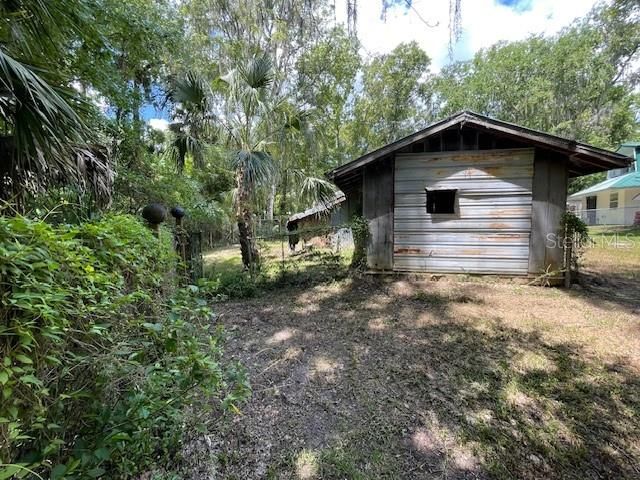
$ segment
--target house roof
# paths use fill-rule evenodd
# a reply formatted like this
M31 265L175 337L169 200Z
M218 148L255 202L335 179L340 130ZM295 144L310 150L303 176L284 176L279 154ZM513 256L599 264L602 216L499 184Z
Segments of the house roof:
M294 221L298 221L311 216L317 215L317 216L328 213L331 209L343 202L346 198L343 192L337 191L334 197L324 202L320 202L316 204L308 209L302 212L296 213L289 217L287 223Z
M640 146L640 142L627 142L620 145L616 152L631 157L636 157L636 160L640 160L640 155L637 155L637 150Z
M469 111L463 111L441 121L434 123L419 131L393 142L332 170L327 173L327 177L335 182L340 180L369 164L412 144L458 125L461 128L466 125L492 134L517 140L530 145L562 153L569 157L571 174L575 176L616 168L625 167L630 163L631 159L624 155L575 141L495 119Z
M568 197L569 200L581 198L588 195L611 189L640 188L640 171L637 166L635 171L611 178L605 180L573 194ZM620 145L616 152L626 154L630 156L637 154L636 149L640 146L640 142L627 142ZM640 161L640 156L639 154L636 161Z
M613 189L636 188L640 188L640 172L632 172L621 176L605 180L588 188L575 193L569 196L568 200L576 199L605 190Z

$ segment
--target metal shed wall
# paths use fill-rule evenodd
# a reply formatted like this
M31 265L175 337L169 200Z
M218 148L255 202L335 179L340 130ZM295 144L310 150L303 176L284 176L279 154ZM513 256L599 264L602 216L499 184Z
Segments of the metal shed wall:
M396 155L394 182L394 215L393 270L402 271L527 275L529 267L529 251L532 209L532 185L534 170L534 148L519 149L460 151ZM427 214L426 209L426 189L457 189L455 214Z

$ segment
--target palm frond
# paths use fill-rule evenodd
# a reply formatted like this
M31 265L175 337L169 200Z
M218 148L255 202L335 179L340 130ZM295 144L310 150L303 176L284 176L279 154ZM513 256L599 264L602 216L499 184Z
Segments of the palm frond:
M218 79L218 82L223 82L227 85L226 89L230 100L230 104L243 111L245 117L252 117L259 114L263 116L268 116L268 106L266 100L268 87L272 84L274 77L273 64L267 55L261 55L263 56L253 57L246 61L238 64L237 67Z
M298 192L300 199L304 204L317 204L319 203L327 205L334 201L337 190L337 188L334 184L323 178L307 175L304 171L296 169L288 170L294 180L295 184L299 185Z
M175 122L169 125L169 129L172 135L172 138L164 154L171 161L176 165L178 172L182 172L185 165L187 156L191 155L195 167L200 168L204 166L205 153L208 143L198 136L191 133L189 126L179 122Z
M245 64L240 64L237 71L247 87L256 90L266 89L271 85L274 79L273 65L271 59L266 55L252 58Z
M240 150L235 152L231 157L231 167L237 172L242 172L244 179L245 185L257 186L268 183L273 177L275 170L275 166L272 158L267 152L261 151L252 151Z
M83 188L86 184L85 173L77 158L89 158L83 152L87 152L93 141L89 130L76 111L88 111L90 107L73 89L61 86L52 86L44 78L49 72L34 68L16 60L0 48L0 117L9 128L4 140L11 166L4 171L4 175L10 177L13 193L19 192L22 187L34 188L63 180ZM93 173L102 172L109 176L110 168L106 160L98 155L90 155ZM89 187L98 183L89 182ZM110 183L106 177L104 183Z
M169 93L170 98L175 104L180 104L184 112L196 112L202 115L210 110L211 89L204 79L193 72L188 72L184 77L177 80Z
M45 58L62 53L67 46L67 40L70 34L82 33L83 38L92 38L98 36L94 29L91 13L90 2L74 0L58 0L54 1L38 0L21 0L19 1L6 1L0 2L0 14L3 19L10 20L6 23L9 28L0 28L3 35L2 41L5 47L9 46L12 53L19 52L26 54L30 57L36 57Z

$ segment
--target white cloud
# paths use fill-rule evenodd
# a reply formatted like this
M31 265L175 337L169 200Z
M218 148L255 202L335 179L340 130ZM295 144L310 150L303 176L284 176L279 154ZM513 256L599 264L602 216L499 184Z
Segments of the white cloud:
M573 0L569 1L547 0L531 0L529 8L524 10L502 5L495 0L462 0L462 21L463 37L454 48L454 56L456 60L468 58L481 48L486 48L502 40L511 41L523 39L534 33L553 34L569 24L576 18L584 15L596 4L598 0ZM388 10L386 21L381 19L381 2L377 0L358 1L358 35L363 45L364 53L387 53L400 43L415 40L431 57L434 70L438 70L451 61L448 55L449 37L449 0L413 0L413 9L395 7ZM346 22L346 0L336 0L336 16L338 22ZM425 21L434 26L429 28L419 17L418 13Z
M167 120L163 119L156 118L152 118L148 120L148 122L149 126L154 129L162 131L166 131L168 128L169 123Z

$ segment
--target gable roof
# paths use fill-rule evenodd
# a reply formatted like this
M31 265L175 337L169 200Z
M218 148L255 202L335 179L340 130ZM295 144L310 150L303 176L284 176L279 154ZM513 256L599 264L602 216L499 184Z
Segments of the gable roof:
M640 188L640 172L632 172L624 175L605 180L599 183L568 196L568 200L576 199L584 197L584 196L611 189Z
M342 177L362 168L367 165L414 143L425 139L457 125L461 128L466 125L497 135L517 140L530 145L558 152L568 156L574 173L581 175L615 168L626 167L632 159L622 154L613 152L572 140L495 119L469 111L464 111L430 125L426 128L377 149L330 171L325 175L334 182Z
M627 142L620 145L616 152L636 159L636 163L640 166L640 142ZM636 170L640 170L640 168L636 166Z

